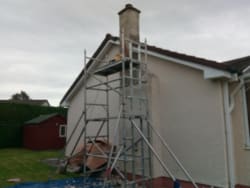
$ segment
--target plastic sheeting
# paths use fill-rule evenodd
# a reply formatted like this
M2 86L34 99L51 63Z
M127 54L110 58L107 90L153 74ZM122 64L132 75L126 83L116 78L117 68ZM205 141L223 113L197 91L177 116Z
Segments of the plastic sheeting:
M103 181L99 180L95 178L87 178L85 179L82 177L78 178L74 178L59 180L52 180L45 182L31 182L18 184L14 186L8 187L6 188L84 188L102 188L103 186Z

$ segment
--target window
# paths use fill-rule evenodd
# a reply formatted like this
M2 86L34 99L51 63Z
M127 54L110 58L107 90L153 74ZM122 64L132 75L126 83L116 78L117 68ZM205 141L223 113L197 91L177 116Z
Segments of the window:
M66 125L65 124L61 124L59 128L59 137L66 137Z

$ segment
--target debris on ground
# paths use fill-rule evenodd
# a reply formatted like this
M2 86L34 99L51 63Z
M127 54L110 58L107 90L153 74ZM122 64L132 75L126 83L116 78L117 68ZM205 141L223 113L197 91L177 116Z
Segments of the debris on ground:
M105 153L109 152L112 146L107 141L103 140L95 140L95 144L91 143L91 142L86 144L86 150L84 147L85 145L83 144L77 147L76 152L76 154L69 159L69 164L75 166L81 166L86 165L89 169L93 170L98 169L98 168L106 163L107 163L107 159L104 155L101 159L101 157L95 157L95 155L103 155L100 149ZM85 150L86 151L93 156L88 156L86 160L86 164L84 164L83 158Z
M17 183L21 182L21 178L10 178L12 179L8 179L7 182L13 183Z
M107 164L107 160L109 160L103 154L103 153L107 153L111 150L112 145L105 140L95 140L95 142L94 143L90 142L86 144L86 149L84 143L80 145L77 147L74 155L66 159L62 160L57 163L57 173L62 174L66 172L82 173L84 168L84 165L88 172L89 171L99 169L99 170L104 171L105 168ZM87 152L93 156L87 156L85 164L83 158L84 154L84 152ZM103 156L104 157L97 157L99 156ZM93 174L96 175L96 173Z
M42 160L42 162L48 165L53 167L57 167L61 162L61 159L57 158L50 158Z

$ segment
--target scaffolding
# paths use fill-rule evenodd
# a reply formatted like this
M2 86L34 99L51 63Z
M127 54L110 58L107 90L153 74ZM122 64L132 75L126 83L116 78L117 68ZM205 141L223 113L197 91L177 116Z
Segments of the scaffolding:
M84 62L85 66L84 73L84 109L71 134L67 141L66 146L67 146L83 120L83 126L70 154L73 155L79 142L83 138L84 147L83 156L83 174L87 177L92 174L104 172L104 176L103 187L118 185L124 187L135 187L138 185L142 187L150 187L150 180L152 180L152 155L157 159L166 174L175 182L176 178L169 169L153 146L151 138L154 133L161 143L180 168L192 183L195 188L199 188L193 179L178 159L163 137L157 131L151 124L148 103L148 59L147 42L142 43L122 38L121 45L121 55L110 60L99 59L87 56L86 49L84 52ZM98 168L89 168L87 161L90 157L106 161L106 165L102 165ZM100 147L100 142L106 144L105 147ZM87 69L87 62L93 62ZM93 153L93 147L95 147L95 151Z
M99 61L100 66L91 70L91 68L85 70L84 107L84 125L85 123L84 137L85 149L87 143L91 143L98 148L99 151L95 153L86 150L83 157L85 162L88 157L107 158L107 163L105 170L105 184L113 184L119 181L124 187L131 186L133 187L137 184L142 184L151 178L151 151L149 146L145 144L144 139L150 142L149 117L147 91L147 44L129 40L125 40L121 56L108 62L92 58L87 56L85 50L85 67L88 60L95 61ZM101 139L112 145L107 151L104 150L97 145L96 141ZM115 92L119 100L119 105L113 106L113 102L109 95ZM90 93L94 91L102 93L102 100L93 100L93 95ZM91 77L98 83L88 85L86 80ZM84 174L96 172L96 170L89 170L85 165ZM111 105L115 114L110 112Z

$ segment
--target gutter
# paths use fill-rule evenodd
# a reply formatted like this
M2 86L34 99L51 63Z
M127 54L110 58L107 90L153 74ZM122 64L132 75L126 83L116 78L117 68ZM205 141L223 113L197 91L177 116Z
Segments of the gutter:
M231 113L234 105L232 106L229 101L230 101L229 90L228 83L229 82L225 81L223 83L223 94L224 104L225 122L225 128L226 144L227 162L227 167L228 183L230 188L235 188L235 173L234 154L233 141L232 130L232 126Z

